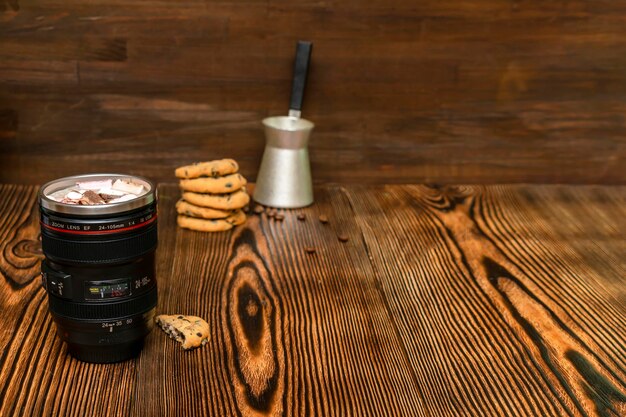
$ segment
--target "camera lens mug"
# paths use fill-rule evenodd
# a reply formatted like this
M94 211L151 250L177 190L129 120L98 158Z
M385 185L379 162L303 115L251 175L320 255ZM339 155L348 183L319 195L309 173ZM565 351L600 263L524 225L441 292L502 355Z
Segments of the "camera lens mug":
M155 271L155 252L157 245L157 203L154 185L148 180L140 177L115 174L94 174L62 178L42 186L39 194L42 248L45 256L41 266L42 283L48 294L49 311L57 327L57 333L67 344L69 353L78 360L97 363L119 362L137 356L143 347L144 338L151 331L157 302L157 287ZM96 204L72 201L57 196L81 183L94 184L105 181L110 184L118 180L139 188L141 192L128 198L112 198L111 203L100 201ZM90 192L99 199L102 194Z

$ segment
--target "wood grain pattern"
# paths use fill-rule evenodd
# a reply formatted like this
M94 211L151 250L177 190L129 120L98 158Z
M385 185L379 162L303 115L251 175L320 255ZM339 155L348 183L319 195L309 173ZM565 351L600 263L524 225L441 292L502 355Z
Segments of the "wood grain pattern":
M0 331L0 416L32 416L45 415L68 416L82 416L90 414L92 410L99 410L102 415L123 415L128 413L132 391L136 383L136 360L110 367L79 362L69 357L65 347L56 335L56 329L47 311L47 297L41 286L39 263L43 257L39 237L39 215L36 203L36 188L31 186L1 185L0 190L0 313L4 319Z
M333 182L372 183L514 183L625 183L626 142L623 137L623 115L626 111L626 59L624 53L626 34L626 3L617 1L505 2L492 0L448 1L371 0L365 8L362 1L177 1L176 6L154 1L41 1L0 0L0 158L0 182L40 183L57 177L90 171L115 171L146 175L158 181L173 181L172 169L192 161L232 156L240 162L243 174L254 182L263 150L262 117L287 113L294 42L305 37L316 44L303 114L316 123L310 146L314 179L319 183Z
M402 352L403 348L393 331L392 321L382 303L355 221L349 221L350 210L345 201L331 201L326 191L320 191L316 208L306 209L309 220L303 223L296 219L296 212L289 212L281 223L264 216L251 216L246 226L232 233L206 234L180 230L176 232L175 245L167 249L173 259L171 276L159 277L168 290L158 303L161 311L175 311L207 317L214 335L207 349L181 355L179 345L164 342L162 334L151 334L143 357L150 366L140 367L139 380L152 381L148 386L137 385L136 397L144 399L135 405L133 415L179 415L181 407L192 415L350 415L372 415L381 410L377 404L385 404L391 413L419 403L418 388ZM323 226L316 220L320 211L346 219L342 229L353 237L355 243L347 247L336 239L333 228ZM180 191L175 187L161 188L161 195L176 196ZM175 215L166 219L165 229L175 230ZM318 247L316 255L306 254L304 246ZM392 356L391 361L379 361L382 352ZM383 386L402 388L401 392L380 389ZM171 372L173 368L189 370L183 373Z
M486 413L497 415L616 416L626 414L625 337L626 333L625 268L624 189L523 187L496 187L482 188L448 187L441 189L414 187L386 187L374 196L363 188L348 189L347 194L354 207L377 272L419 380L431 382L428 409L437 415L482 415ZM387 262L390 252L401 260L396 263ZM453 403L445 396L452 393L457 403Z
M0 312L7 320L0 332L0 415L190 415L327 415L338 416L409 415L426 416L491 415L618 416L626 414L626 276L624 226L626 187L508 186L470 187L384 186L330 186L316 189L316 203L308 208L283 212L284 221L252 213L246 225L225 233L205 234L176 228L174 206L180 192L175 185L160 185L157 273L160 289L159 312L195 314L207 318L212 332L208 346L188 353L158 330L149 334L140 358L116 365L89 365L71 359L56 334L38 278L40 254L34 187L30 186L0 185ZM330 219L326 225L317 219L322 214Z

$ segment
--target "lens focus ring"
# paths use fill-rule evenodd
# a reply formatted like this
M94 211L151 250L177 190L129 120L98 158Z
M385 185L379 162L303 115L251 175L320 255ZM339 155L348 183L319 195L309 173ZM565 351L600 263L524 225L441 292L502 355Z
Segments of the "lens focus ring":
M84 263L99 264L121 262L139 257L155 249L157 245L157 223L150 225L148 229L140 233L134 233L106 239L86 241L82 240L73 240L66 236L56 236L42 232L42 248L47 257L58 262Z
M141 314L155 307L157 303L157 288L155 287L146 293L139 296L133 297L121 302L102 304L91 303L87 304L70 302L52 295L48 296L49 304L49 308L52 313L69 318L93 320L97 319L106 320L132 315Z

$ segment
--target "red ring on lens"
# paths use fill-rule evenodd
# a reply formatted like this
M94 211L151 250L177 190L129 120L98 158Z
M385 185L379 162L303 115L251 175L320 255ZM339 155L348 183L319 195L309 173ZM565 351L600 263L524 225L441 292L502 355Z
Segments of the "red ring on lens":
M150 224L156 220L157 216L155 213L153 217L139 224L111 230L93 231L80 231L68 230L51 226L40 221L41 226L47 229L62 233L80 235L103 235L116 233L123 232L136 229Z

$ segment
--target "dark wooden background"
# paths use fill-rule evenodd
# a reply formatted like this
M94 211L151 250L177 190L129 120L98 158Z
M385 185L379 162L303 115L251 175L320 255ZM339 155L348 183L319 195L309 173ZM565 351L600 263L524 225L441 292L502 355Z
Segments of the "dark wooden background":
M626 47L626 1L364 0L133 1L125 0L0 0L0 182L39 183L59 176L94 171L120 171L146 175L160 181L173 180L173 167L193 161L230 156L240 161L243 173L253 182L265 142L259 120L266 116L287 113L294 43L298 38L314 41L313 64L303 115L317 124L310 146L315 182L444 182L489 183L510 182L625 183Z

